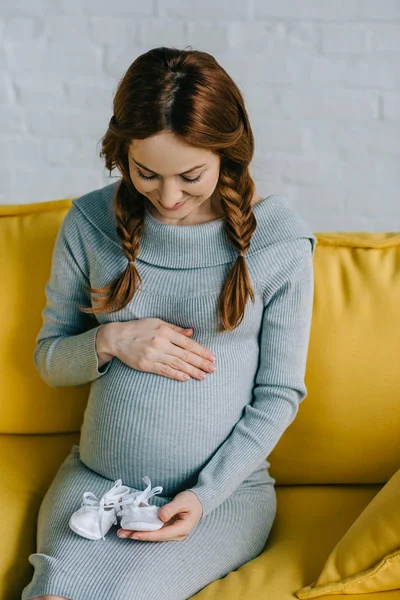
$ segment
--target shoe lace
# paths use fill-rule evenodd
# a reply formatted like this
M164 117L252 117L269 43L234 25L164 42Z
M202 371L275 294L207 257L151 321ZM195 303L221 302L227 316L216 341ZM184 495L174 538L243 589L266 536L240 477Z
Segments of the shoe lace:
M115 489L122 485L122 480L120 479L114 482L114 486L105 494L99 499L91 492L85 492L83 495L83 500L80 506L88 509L92 509L98 511L98 526L104 542L105 540L105 536L103 530L103 516L106 508L114 507L113 514L113 524L117 525L117 521L116 514L120 504L125 503L122 497L115 496Z
M162 492L163 488L162 486L157 486L151 489L151 482L148 476L144 476L142 479L147 485L146 489L142 491L132 492L132 494L119 503L120 505L125 504L133 504L138 507L142 502L148 505L148 500L153 496ZM117 512L117 516L122 516L123 512L122 509Z

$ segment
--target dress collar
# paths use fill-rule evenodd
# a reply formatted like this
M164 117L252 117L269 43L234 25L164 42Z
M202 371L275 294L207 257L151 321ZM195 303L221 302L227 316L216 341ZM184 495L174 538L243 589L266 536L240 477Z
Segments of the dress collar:
M144 216L144 225L137 259L158 266L175 269L205 267L234 262L238 254L231 244L224 228L224 217L193 225L172 225L164 223L155 218L146 210ZM245 259L269 245L299 237L307 237L311 239L314 252L316 240L307 224L288 203L285 196L273 193L254 204L252 209L258 225L252 236L249 248L245 255ZM121 244L116 231L117 224L113 206L113 199L119 181L74 199L73 203L101 233L121 249Z

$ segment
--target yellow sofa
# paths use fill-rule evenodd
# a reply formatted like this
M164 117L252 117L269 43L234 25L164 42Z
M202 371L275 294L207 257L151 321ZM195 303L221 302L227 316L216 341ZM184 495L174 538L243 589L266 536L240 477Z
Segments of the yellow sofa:
M374 497L400 467L400 276L400 233L355 233L318 233L315 260L315 297L306 378L308 393L295 420L285 433L269 458L271 475L276 478L277 514L271 534L261 555L225 577L207 586L194 597L199 600L247 599L293 600L295 591L316 580L331 550ZM5 600L19 600L23 588L31 579L32 569L27 557L35 550L37 513L42 499L58 468L74 444L79 442L79 433L90 385L52 389L41 380L34 365L33 354L45 301L45 285L49 275L53 247L57 231L72 203L72 198L33 204L0 206L0 264L1 364L0 445L1 477L0 494L1 508L0 597ZM400 590L352 595L353 600L391 600L400 598Z

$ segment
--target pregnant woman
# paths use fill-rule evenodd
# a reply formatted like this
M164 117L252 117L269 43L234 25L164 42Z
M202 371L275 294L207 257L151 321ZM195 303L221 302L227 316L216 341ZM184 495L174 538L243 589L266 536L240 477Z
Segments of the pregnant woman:
M56 238L41 330L37 336L34 360L41 377L52 387L91 384L79 445L74 445L53 479L39 509L36 552L28 558L34 569L33 577L22 593L22 600L35 598L85 600L184 600L259 555L266 544L276 513L275 479L269 475L267 458L294 417L307 392L304 382L313 304L313 262L316 240L305 222L280 195L259 196L248 171L255 145L241 92L223 68L206 52L160 47L137 57L121 80L114 99L114 113L102 141L102 156L110 173L117 166L122 176L115 182L76 198L64 219ZM119 480L134 490L144 490L144 477L164 490L149 501L158 507L163 526L159 530L134 532L113 525L103 540L90 540L76 534L68 525L70 515L80 507L83 493L92 492L99 499Z

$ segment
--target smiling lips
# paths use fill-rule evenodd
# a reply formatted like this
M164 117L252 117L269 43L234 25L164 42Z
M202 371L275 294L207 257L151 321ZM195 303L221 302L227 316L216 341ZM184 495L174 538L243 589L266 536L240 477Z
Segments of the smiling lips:
M183 202L175 204L173 207L166 207L162 205L161 206L167 210L174 210L179 208L185 203Z

